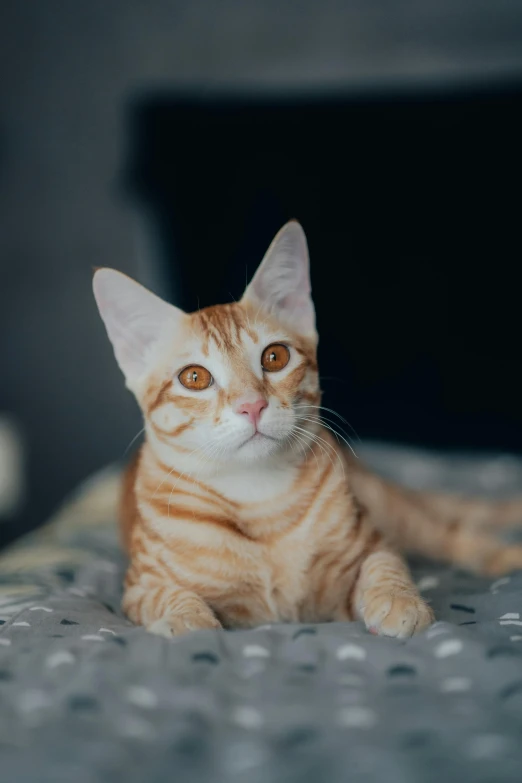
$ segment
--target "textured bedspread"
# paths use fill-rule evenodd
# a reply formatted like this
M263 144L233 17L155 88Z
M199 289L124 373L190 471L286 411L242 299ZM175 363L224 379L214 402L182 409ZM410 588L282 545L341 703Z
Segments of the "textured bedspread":
M406 642L371 637L359 623L312 626L268 626L248 632L200 632L169 642L130 625L119 613L123 559L118 546L112 510L117 472L107 472L93 479L46 529L0 557L0 781L23 783L88 783L92 781L214 783L382 781L386 783L522 781L522 573L497 580L480 579L439 566L414 564L414 573L424 595L433 603L439 622L422 635ZM502 496L522 490L522 462L511 457L448 458L368 444L359 451L377 470L413 486L443 487Z

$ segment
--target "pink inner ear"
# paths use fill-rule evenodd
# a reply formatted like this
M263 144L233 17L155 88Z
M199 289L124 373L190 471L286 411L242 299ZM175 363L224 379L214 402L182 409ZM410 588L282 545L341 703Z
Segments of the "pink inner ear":
M251 296L264 305L268 311L277 315L295 329L308 334L315 333L315 318L314 309L310 294L309 265L306 238L302 228L296 221L291 221L282 228L273 241L245 294L246 297Z
M311 297L298 293L287 295L279 304L278 309L282 318L286 317L291 325L300 331L309 332L315 331L315 311Z
M164 330L170 326L174 329L182 313L125 275L111 269L100 269L94 274L93 287L98 307L114 349L117 360L128 382L138 378L148 369L151 349L155 346Z
M310 304L310 297L298 292L290 293L282 299L279 305L281 309L293 311L299 311L308 308Z

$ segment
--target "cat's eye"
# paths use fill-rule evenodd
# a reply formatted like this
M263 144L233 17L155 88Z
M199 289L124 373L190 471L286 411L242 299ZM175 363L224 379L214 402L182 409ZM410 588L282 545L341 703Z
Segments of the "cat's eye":
M212 385L213 381L212 376L208 370L201 366L195 365L184 368L178 375L179 380L183 386L191 390L200 391L205 389Z
M281 371L288 363L290 358L290 354L289 350L284 344L275 343L268 346L263 352L261 359L261 364L264 371L271 372Z

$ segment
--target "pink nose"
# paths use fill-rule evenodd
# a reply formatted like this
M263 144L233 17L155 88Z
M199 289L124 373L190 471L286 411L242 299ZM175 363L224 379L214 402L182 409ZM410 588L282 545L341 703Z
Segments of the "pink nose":
M264 399L261 398L254 402L248 402L240 403L237 408L237 413L246 415L252 423L256 426L264 409L268 407L268 402Z

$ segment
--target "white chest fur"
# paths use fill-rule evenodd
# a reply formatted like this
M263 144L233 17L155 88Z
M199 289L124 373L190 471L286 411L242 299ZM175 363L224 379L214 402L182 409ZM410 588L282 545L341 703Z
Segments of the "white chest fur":
M206 483L232 501L241 504L261 503L270 499L283 496L291 491L298 470L292 465L281 465L277 464L273 466L250 466L225 474L209 478Z

